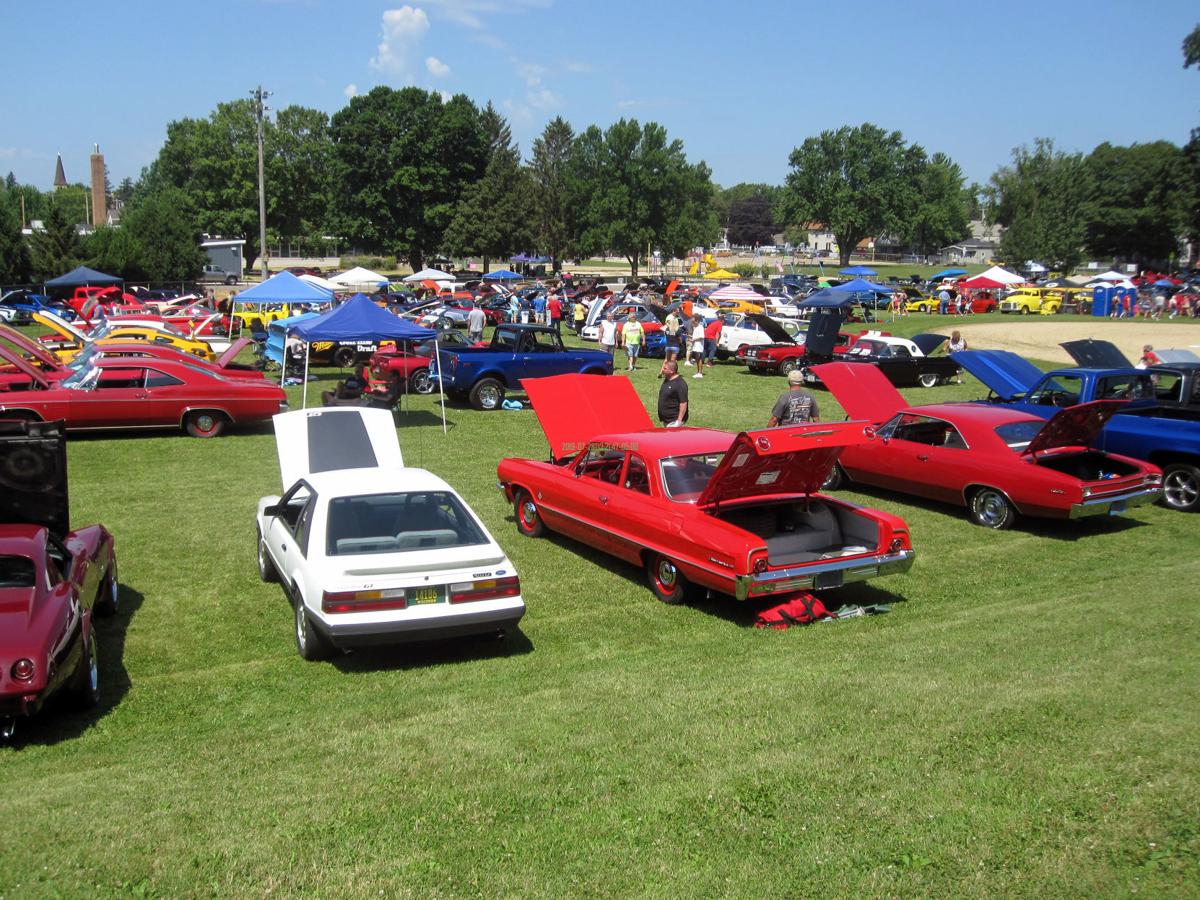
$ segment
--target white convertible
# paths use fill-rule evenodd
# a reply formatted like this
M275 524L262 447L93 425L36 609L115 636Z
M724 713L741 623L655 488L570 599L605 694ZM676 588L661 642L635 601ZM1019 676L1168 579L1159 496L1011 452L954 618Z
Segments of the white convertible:
M362 408L326 408L290 412L273 417L284 495L261 498L257 510L259 576L265 581L282 581L293 604L297 648L304 659L322 659L339 649L503 631L516 625L525 612L518 576L511 562L472 510L447 483L426 470L404 467L391 411Z

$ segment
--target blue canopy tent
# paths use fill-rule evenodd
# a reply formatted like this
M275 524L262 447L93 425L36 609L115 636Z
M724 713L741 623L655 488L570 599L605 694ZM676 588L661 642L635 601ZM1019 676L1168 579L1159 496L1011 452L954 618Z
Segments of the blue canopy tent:
M288 271L283 271L263 282L238 293L235 298L235 302L257 305L269 304L328 303L334 298L332 292L302 280Z
M862 278L855 278L857 279L837 285L835 290L857 293L870 293L874 294L879 293L885 294L894 292L895 288L877 284L866 280Z
M929 281L936 281L939 279L947 277L955 277L968 274L967 270L959 268L947 268L929 277Z
M879 273L868 267L859 265L846 268L839 270L841 274L859 277L868 277L875 276Z
M482 276L484 280L521 280L523 276L510 270L503 269L487 273Z
M798 307L814 309L827 308L838 308L857 303L854 293L845 291L839 288L826 288L815 292L796 304Z
M56 287L67 287L113 285L123 282L121 278L103 273L82 265L66 273L43 283L43 288Z
M315 318L321 314L314 312L310 312L277 320L268 323L267 330L268 335L264 351L265 356L283 367L285 360L286 339L288 329L294 325L309 319Z
M310 343L314 341L330 341L337 342L394 340L399 341L423 340L438 337L437 331L418 326L379 307L364 294L358 294L338 307L289 327L287 333ZM305 357L304 402L306 407L308 375L308 353ZM446 431L443 394L442 407L443 430ZM435 345L438 368L440 372L440 356Z

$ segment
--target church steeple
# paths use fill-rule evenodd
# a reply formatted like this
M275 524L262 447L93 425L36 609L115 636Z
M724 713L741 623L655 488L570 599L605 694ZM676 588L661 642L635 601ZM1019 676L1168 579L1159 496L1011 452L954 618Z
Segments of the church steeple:
M61 154L57 155L54 183L54 188L60 188L68 185L63 166Z

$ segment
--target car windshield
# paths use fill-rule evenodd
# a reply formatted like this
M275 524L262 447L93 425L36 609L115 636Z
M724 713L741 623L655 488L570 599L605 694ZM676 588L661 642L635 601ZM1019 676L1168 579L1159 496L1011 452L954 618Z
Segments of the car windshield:
M68 389L89 390L94 386L99 373L99 369L92 367L84 367L74 372L60 382L60 387Z
M1007 445L1011 450L1018 451L1024 450L1046 423L1041 420L1020 420L995 427L994 431Z
M724 457L724 452L709 453L665 458L661 462L662 480L668 497L676 502L695 503L704 490Z
M488 540L472 515L452 492L444 491L415 491L333 498L329 503L326 553L331 556L390 553L481 545L487 544Z
M93 360L101 356L100 352L94 344L89 344L86 348L76 355L66 366L76 372L89 366Z

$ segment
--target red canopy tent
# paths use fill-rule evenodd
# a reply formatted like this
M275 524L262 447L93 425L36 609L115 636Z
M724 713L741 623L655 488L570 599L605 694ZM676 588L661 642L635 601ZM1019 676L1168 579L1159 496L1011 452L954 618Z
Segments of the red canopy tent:
M983 276L977 276L974 278L957 283L956 287L960 289L975 290L993 290L1006 287L1005 284Z

